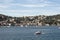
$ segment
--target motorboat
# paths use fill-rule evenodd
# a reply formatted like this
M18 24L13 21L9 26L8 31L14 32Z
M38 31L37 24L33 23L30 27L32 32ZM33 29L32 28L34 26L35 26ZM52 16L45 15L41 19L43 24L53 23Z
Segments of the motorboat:
M39 31L35 32L35 35L40 35L41 33L42 32Z

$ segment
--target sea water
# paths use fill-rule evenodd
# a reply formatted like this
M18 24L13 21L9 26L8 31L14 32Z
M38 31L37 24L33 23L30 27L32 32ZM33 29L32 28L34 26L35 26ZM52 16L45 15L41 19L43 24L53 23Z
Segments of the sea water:
M60 30L58 26L42 26L40 27L41 26L36 27L34 26L23 27L17 26L11 26L9 27L5 26L1 26L0 29L0 40L60 40ZM43 33L39 35L37 35L33 34L38 31L41 31Z

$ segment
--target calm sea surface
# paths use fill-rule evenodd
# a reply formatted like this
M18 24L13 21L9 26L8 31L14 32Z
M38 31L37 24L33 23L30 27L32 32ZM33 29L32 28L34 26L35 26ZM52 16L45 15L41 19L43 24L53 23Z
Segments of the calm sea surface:
M0 28L0 40L60 40L60 30L58 26L48 26L50 27L46 26L38 27L33 26L27 27L23 27L15 26L17 27L13 26L10 27L2 26ZM41 31L43 33L39 35L35 35L36 30L37 31Z

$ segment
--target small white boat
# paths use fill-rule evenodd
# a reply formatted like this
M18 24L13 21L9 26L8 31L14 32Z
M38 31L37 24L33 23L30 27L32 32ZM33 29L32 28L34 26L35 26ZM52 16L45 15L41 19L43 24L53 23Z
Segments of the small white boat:
M40 35L41 33L42 32L39 31L35 32L35 35Z
M9 23L7 27L11 27L11 23L10 25Z
M19 25L22 27L23 27L23 25Z

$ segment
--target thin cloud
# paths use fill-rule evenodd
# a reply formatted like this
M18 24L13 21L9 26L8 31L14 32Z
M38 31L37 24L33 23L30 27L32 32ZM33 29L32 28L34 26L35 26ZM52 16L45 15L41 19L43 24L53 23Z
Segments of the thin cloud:
M44 7L49 5L47 4L10 4L13 5L17 6L28 7Z
M0 10L0 13L8 14L14 16L16 16L18 13L18 17L20 13L20 16L31 16L32 14L35 15L50 15L59 14L60 12L56 11L48 10ZM12 14L13 14L14 15L12 15Z
M9 5L0 5L0 8L4 9L10 7Z
M10 3L14 1L15 0L5 0L1 2L5 3Z
M43 3L48 0L26 0L27 2L32 3Z
M44 7L48 5L46 4L39 4L35 5L29 4L31 5L21 5L19 6L28 7Z
M15 13L26 12L34 12L31 10L7 10L3 11L5 10L0 10L2 12L10 12Z

